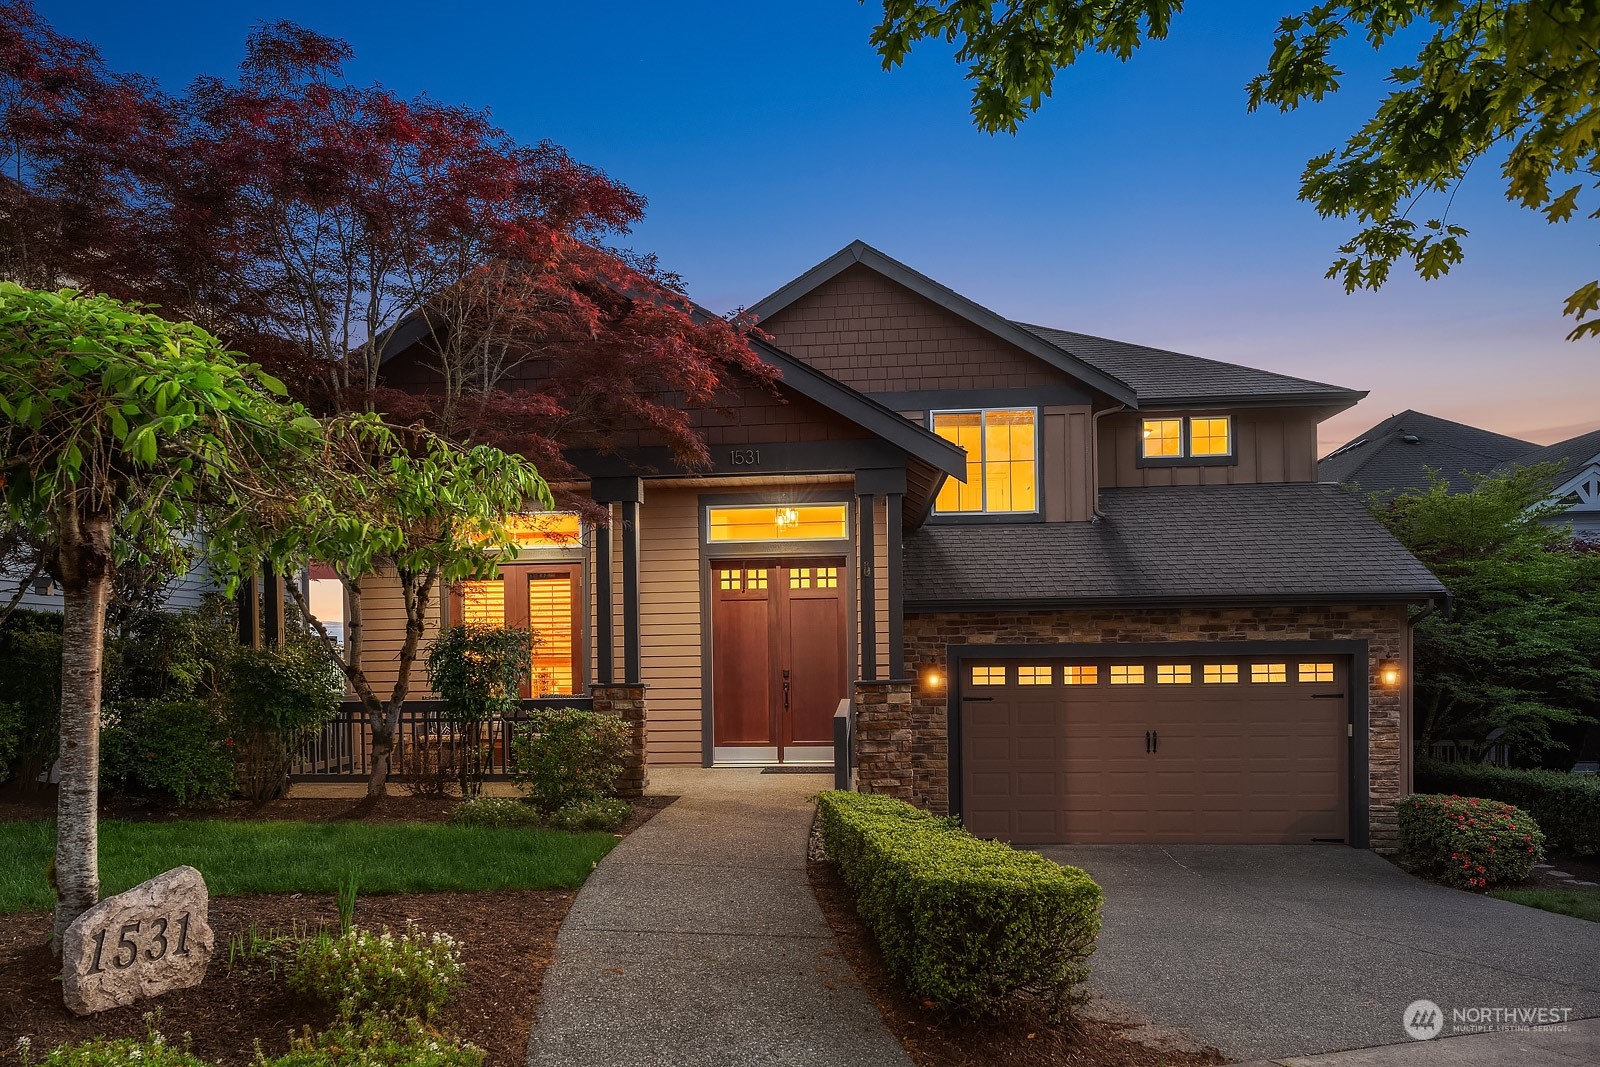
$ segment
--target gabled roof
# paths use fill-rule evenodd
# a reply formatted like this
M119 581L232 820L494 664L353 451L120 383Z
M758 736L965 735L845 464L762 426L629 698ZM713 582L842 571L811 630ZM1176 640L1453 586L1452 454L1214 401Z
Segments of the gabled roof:
M963 449L845 384L813 368L766 342L752 341L751 346L763 360L777 369L783 385L851 421L931 467L935 471L953 476L964 482L966 478L966 455ZM388 362L424 339L429 333L420 313L415 313L393 326L380 344L380 362ZM695 313L709 317L714 314L694 304Z
M1278 403L1313 403L1348 408L1366 396L1366 392L1171 351L1074 332L1018 322L1018 326L1070 354L1133 386L1143 409L1170 404L1271 402Z
M1123 380L1041 338L857 239L849 245L749 308L758 320L770 317L856 264L861 264L1053 366L1072 377L1130 407L1139 407L1139 399L1134 389Z
M752 346L764 361L777 368L783 385L835 412L939 471L965 482L967 470L965 450L918 423L905 418L891 409L765 342L753 341Z
M1104 518L1097 523L1047 523L1000 525L927 525L906 538L905 593L907 610L1077 606L1104 604L1373 602L1414 601L1446 596L1445 587L1374 519L1356 496L1339 486L1309 483L1251 485L1120 488L1101 491Z
M1356 484L1364 491L1387 495L1426 488L1432 481L1429 471L1436 471L1446 479L1452 491L1465 491L1471 487L1471 475L1485 473L1513 459L1519 462L1538 446L1526 441L1408 409L1385 420L1329 454L1317 466L1320 480Z
M1526 467L1549 463L1561 463L1563 473L1570 474L1595 462L1600 462L1600 428L1544 447L1530 446L1530 450L1516 456L1513 461L1501 465Z

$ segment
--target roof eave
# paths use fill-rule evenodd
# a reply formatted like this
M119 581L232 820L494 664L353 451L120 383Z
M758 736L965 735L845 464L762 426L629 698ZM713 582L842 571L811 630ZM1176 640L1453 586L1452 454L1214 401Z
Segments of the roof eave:
M857 240L748 308L758 322L771 316L858 263L884 276L1099 391L1135 410L1141 403L1131 386L1032 334L999 315L926 276Z
M1224 594L1153 596L1062 597L1028 599L954 598L919 600L908 598L903 609L907 612L965 611L1022 609L1027 610L1050 610L1104 607L1158 607L1170 605L1275 605L1316 603L1411 604L1444 599L1448 595L1442 586L1436 590L1325 591L1268 595L1232 595Z

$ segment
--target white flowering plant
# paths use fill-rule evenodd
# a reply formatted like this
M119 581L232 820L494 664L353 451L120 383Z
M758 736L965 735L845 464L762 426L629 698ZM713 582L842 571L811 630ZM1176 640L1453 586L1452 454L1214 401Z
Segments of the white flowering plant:
M290 1051L271 1060L259 1053L253 1067L484 1067L486 1060L484 1051L455 1037L435 1031L416 1019L399 1020L384 1016L370 1016L359 1021L346 1023L315 1035L308 1031L291 1041Z
M340 935L326 930L301 940L286 974L290 988L338 1009L341 1018L349 1023L370 1016L431 1021L461 986L465 971L457 941L446 933L425 933L410 922L398 935L387 929L377 932L356 927Z
M191 1053L187 1034L181 1046L168 1042L157 1027L157 1015L145 1014L147 1033L144 1038L97 1039L57 1046L35 1061L31 1039L25 1036L17 1039L14 1049L20 1067L212 1067L207 1062ZM0 1062L6 1058L0 1051Z

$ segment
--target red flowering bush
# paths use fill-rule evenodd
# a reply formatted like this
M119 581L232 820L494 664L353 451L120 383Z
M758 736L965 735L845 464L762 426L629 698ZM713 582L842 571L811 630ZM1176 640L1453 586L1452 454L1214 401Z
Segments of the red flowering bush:
M1543 857L1544 835L1533 818L1521 809L1500 801L1451 795L1419 794L1403 798L1397 805L1401 863L1416 873L1442 884L1480 892L1504 884L1520 882L1527 877L1533 865Z

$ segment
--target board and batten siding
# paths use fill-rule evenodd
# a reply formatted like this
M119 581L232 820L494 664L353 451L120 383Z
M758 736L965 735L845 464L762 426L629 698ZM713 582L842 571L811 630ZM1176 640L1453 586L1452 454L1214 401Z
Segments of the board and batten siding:
M1113 414L1102 419L1099 434L1099 469L1101 488L1157 486L1311 482L1317 481L1316 445L1317 421L1314 411L1293 409L1258 411L1236 410L1170 410ZM1142 419L1183 416L1231 415L1237 463L1222 465L1184 465L1139 467Z

